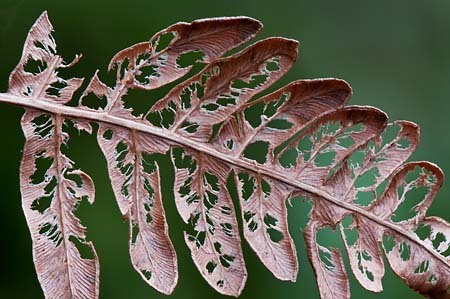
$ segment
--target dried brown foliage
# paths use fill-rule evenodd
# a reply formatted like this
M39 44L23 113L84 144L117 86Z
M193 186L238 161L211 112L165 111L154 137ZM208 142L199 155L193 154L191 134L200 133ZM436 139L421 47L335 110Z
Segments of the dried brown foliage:
M161 292L169 295L175 287L178 277L176 254L170 239L164 211L158 155L170 158L175 175L173 190L179 214L188 226L185 237L194 262L207 282L220 293L238 297L244 287L247 275L233 202L227 184L233 181L237 189L242 213L244 236L266 267L279 279L295 281L298 270L296 250L288 231L286 202L304 197L314 202L305 234L308 256L314 269L322 298L350 298L349 282L340 251L318 244L316 235L324 227L338 228L343 237L352 272L363 287L374 292L383 291L381 282L384 272L383 252L394 272L416 291L433 298L449 298L450 274L450 226L440 218L426 216L426 212L443 182L443 174L437 166L428 162L406 162L419 142L419 127L405 120L388 124L386 114L373 107L345 106L351 95L351 88L345 81L334 79L299 80L265 96L255 98L288 71L297 58L297 41L281 38L269 38L258 42L233 55L221 58L226 53L252 39L263 26L257 21L246 17L208 19L176 24L156 34L148 41L124 49L112 58L109 69L117 72L116 84L111 87L102 82L97 72L86 85L77 106L67 105L76 90L83 86L83 78L62 79L57 70L69 67L78 61L66 64L58 54L47 14L43 13L29 32L20 62L10 75L8 92L0 95L0 101L22 106L26 109L21 123L26 140L20 172L23 207L33 241L33 256L39 280L47 298L97 298L99 290L99 265L93 244L86 239L86 230L74 214L80 200L94 201L94 185L88 175L77 169L64 152L70 136L64 131L68 123L93 134L92 122L98 124L97 139L106 159L113 189L121 212L129 224L129 249L133 266L146 282ZM131 109L124 107L123 98L130 89L152 90L188 76L153 105L145 115L134 116ZM181 62L190 55L205 65L197 74L188 77L193 65ZM106 105L96 109L87 107L83 100L92 95ZM87 247L93 254L88 257L80 255L81 247Z

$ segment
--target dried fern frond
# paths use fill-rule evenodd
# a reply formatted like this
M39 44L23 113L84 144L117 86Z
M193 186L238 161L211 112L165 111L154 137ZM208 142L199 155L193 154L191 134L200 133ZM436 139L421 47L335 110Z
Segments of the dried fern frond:
M382 292L381 280L385 272L384 253L393 271L413 289L431 298L450 298L450 224L439 218L427 216L426 212L443 182L443 172L431 162L406 162L417 146L419 139L419 126L407 121L389 123L385 113L373 107L346 105L353 91L345 81L334 79L298 80L265 96L258 96L285 74L297 60L297 41L277 37L264 39L231 56L223 55L247 42L261 30L262 24L248 17L204 19L188 23L178 23L159 32L147 42L139 43L116 53L109 65L109 70L117 72L114 86L107 86L96 72L85 86L77 106L68 105L75 91L83 87L83 78L62 79L57 71L75 64L79 57L67 65L57 53L50 22L45 11L29 31L20 62L10 75L8 92L0 95L0 101L24 107L26 111L21 122L26 140L20 172L23 207L33 241L33 256L39 280L46 298L99 298L99 262L92 243L86 239L86 230L74 213L82 198L94 202L94 185L88 175L77 169L65 152L69 136L65 131L66 124L93 134L92 123L98 123L97 140L107 162L111 183L120 211L129 223L129 249L133 266L146 282L162 293L171 294L178 280L177 257L168 233L161 188L160 157L168 159L175 175L171 183L180 216L187 225L185 239L197 268L208 283L221 294L238 296L244 287L247 275L233 201L227 185L231 180L237 188L245 238L262 262L278 279L296 281L298 269L297 252L288 231L286 202L304 197L314 202L304 237L322 298L350 298L349 284L341 251L318 244L317 233L326 226L340 230L353 274L363 287L374 292ZM125 108L123 99L131 89L153 90L178 80L181 81L143 115L135 116L131 108ZM83 101L91 95L106 103L103 108L90 108ZM196 75L186 76L198 62L205 65ZM82 256L79 250L85 246L93 256ZM185 57L195 57L195 62L185 64ZM388 130L396 132L389 138Z

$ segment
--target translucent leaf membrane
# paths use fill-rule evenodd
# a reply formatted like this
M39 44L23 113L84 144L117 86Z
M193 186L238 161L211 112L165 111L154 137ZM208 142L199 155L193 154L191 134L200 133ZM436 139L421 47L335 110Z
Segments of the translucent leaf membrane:
M174 290L178 277L176 254L169 237L163 204L161 159L170 160L169 166L175 175L172 185L177 209L186 226L185 239L199 272L212 287L222 294L240 296L247 277L233 201L227 186L236 187L243 220L244 237L266 267L279 279L296 281L298 269L296 250L288 230L286 202L298 197L309 198L314 202L304 234L308 257L313 267L321 298L350 298L349 280L341 252L330 244L323 244L320 235L331 228L342 236L352 273L363 287L374 292L382 291L382 279L385 272L383 254L394 272L413 289L431 298L450 298L450 227L445 220L425 215L443 181L442 171L430 162L406 162L417 146L419 139L419 126L407 121L399 121L389 124L385 113L373 107L346 105L352 92L348 83L337 79L298 80L264 96L259 96L289 70L296 61L298 42L276 37L264 39L231 56L221 56L253 38L263 26L258 21L244 17L207 19L172 25L147 40L116 53L108 68L116 71L117 79L113 87L103 83L97 71L88 83L75 107L65 106L82 82L82 78L62 79L57 71L76 62L66 65L56 53L56 44L51 35L52 27L45 12L30 30L20 62L11 74L7 101L28 107L22 121L26 141L21 168L21 187L24 211L31 231L36 268L45 296L49 298L98 298L98 262L93 245L86 238L86 231L73 212L83 199L93 202L94 189L92 181L62 152L69 138L62 125L70 120L77 129L93 133L91 122L98 123L97 140L106 159L111 183L120 211L129 224L129 247L132 265L146 282L162 293L169 294ZM122 101L131 90L169 89L174 86L147 111L139 116ZM202 69L188 79L188 73L195 68Z

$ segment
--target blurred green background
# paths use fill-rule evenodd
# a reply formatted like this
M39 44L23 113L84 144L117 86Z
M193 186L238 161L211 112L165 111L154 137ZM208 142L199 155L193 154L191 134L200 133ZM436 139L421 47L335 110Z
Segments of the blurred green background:
M293 80L303 78L334 77L345 79L352 85L354 92L352 104L373 105L387 112L392 120L407 119L420 124L422 134L421 143L412 160L429 160L440 165L445 173L450 170L450 21L450 2L446 0L424 1L403 0L393 1L303 1L299 0L205 1L166 1L132 0L72 1L0 0L0 92L6 92L9 73L20 58L23 43L30 27L43 10L47 10L56 31L55 36L61 54L69 60L77 53L83 53L83 59L73 69L73 76L89 78L98 67L104 75L110 58L119 50L135 43L146 40L155 32L178 21L190 21L204 17L247 15L263 21L265 28L257 38L272 36L282 36L300 40L300 59L290 72L271 88L271 91ZM84 202L77 213L89 230L87 235L95 244L101 262L101 298L165 298L144 283L129 262L127 235L127 224L122 222L107 176L106 164L93 135L72 136L70 155L79 168L90 174L96 184L96 201L92 207ZM2 248L0 292L2 298L43 298L32 261L29 234L21 208L19 188L19 167L24 139L19 124L23 109L2 104L0 108L0 126L3 139L0 151L1 244ZM300 266L300 272L296 283L278 281L263 266L245 242L243 248L249 274L247 284L240 298L319 298L312 270L307 259L301 230L307 221L308 205L297 203L289 211L290 231L296 244ZM165 203L172 241L177 249L179 264L179 283L171 298L224 298L209 287L195 268L183 239L184 226L176 212L174 203L168 199ZM380 294L373 294L360 288L348 269L353 298L420 298L388 269L383 281L385 291ZM446 183L428 213L450 219L450 191ZM329 237L336 246L342 246L342 242L331 233Z

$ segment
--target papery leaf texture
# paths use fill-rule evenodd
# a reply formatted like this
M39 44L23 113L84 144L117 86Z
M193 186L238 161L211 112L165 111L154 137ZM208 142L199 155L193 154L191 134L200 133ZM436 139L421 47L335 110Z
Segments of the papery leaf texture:
M96 135L99 146L106 160L110 180L120 212L129 226L129 249L132 265L145 282L164 294L172 294L178 280L177 256L170 238L164 208L167 195L163 190L162 160L169 164L174 175L169 184L180 216L186 225L184 235L194 263L208 284L223 295L239 296L244 288L247 276L238 223L242 222L243 236L264 265L280 280L296 281L299 269L296 248L288 229L287 202L308 200L313 203L304 235L308 257L315 273L321 298L351 298L350 285L343 255L348 255L351 272L364 288L373 292L381 292L386 260L392 269L409 287L429 298L450 298L450 224L443 219L427 215L427 211L443 183L444 176L439 167L427 161L407 162L419 143L419 126L409 121L388 122L387 114L375 107L346 105L353 93L346 81L330 78L295 81L275 91L269 90L296 62L299 44L294 40L277 37L266 38L240 49L262 29L262 23L248 17L228 17L197 20L190 23L178 23L159 32L148 40L120 51L111 59L108 71L112 71L117 81L111 85L101 79L101 72L97 70L91 79L62 78L60 71L77 63L81 55L68 64L57 53L52 26L45 11L29 31L20 61L10 75L8 92L0 94L0 101L26 108L21 123L26 140L20 170L20 185L23 209L31 235L33 258L38 278L46 298L99 298L99 262L94 246L75 212L80 204L93 203L95 191L93 182L68 156L69 127ZM172 88L144 113L138 115L123 102L131 90L151 91L168 86ZM320 243L319 233L326 228L338 230L344 242L345 252ZM85 104L88 97L97 99L98 105Z

